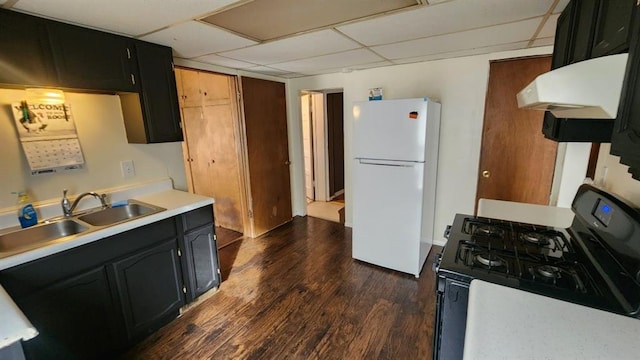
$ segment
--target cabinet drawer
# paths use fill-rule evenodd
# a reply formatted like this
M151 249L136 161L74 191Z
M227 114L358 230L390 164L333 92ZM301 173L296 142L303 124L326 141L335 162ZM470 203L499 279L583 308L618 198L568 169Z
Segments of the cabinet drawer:
M183 214L183 227L185 232L207 224L214 223L213 209L214 208L210 205L191 211L187 213Z

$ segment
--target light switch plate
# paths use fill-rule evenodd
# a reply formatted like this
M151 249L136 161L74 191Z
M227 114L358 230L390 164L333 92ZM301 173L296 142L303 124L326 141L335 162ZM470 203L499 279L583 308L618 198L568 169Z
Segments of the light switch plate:
M121 164L121 170L123 178L131 178L135 176L135 170L134 165L132 160L123 160L125 161L121 161L120 166Z

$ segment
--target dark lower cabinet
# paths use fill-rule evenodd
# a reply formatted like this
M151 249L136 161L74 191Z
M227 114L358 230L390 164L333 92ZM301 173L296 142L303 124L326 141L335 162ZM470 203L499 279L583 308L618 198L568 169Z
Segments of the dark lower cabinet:
M100 267L55 284L24 299L16 299L17 304L39 332L39 335L23 343L25 353L28 359L75 359L106 358L113 354L119 343L117 336L113 304L107 275L104 267Z
M184 303L183 291L176 238L133 255L116 262L111 265L115 274L115 281L117 290L120 295L121 308L125 321L128 339L133 340L147 335L166 323L168 319L173 319L178 315L179 309Z
M190 290L187 295L192 300L201 295L210 289L219 286L220 282L220 274L217 249L213 223L188 233L184 236L186 264L189 268L189 272L188 282Z
M220 272L214 221L213 206L209 205L186 213L181 216L177 224L178 228L182 230L183 235L181 238L180 248L184 250L183 257L183 272L185 275L184 281L187 286L186 296L188 301L192 301L196 298L212 288L219 287L222 280Z
M220 286L220 276L215 238L212 206L208 205L184 214L162 220L81 246L0 271L0 283L39 332L38 336L23 343L26 359L88 359L113 358L129 346L176 318L182 306L211 288Z

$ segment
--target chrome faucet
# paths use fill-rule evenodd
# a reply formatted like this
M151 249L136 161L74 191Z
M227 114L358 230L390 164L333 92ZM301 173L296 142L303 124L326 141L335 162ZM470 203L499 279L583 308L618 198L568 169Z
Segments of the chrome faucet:
M67 189L63 189L63 197L61 203L62 208L64 215L68 217L73 215L73 212L82 198L89 195L101 201L101 207L104 209L108 207L106 199L106 194L99 194L95 192L86 192L81 194L75 199L71 205L69 200L67 197Z

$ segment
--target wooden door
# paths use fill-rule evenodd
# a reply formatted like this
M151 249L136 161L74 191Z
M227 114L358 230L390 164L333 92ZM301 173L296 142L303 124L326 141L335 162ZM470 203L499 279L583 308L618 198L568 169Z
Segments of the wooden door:
M203 105L212 105L229 104L231 96L229 86L230 76L221 74L198 72L198 79L202 96Z
M344 190L344 142L343 119L343 92L338 93L331 93L327 94L327 133L328 137L329 183L329 192L330 198L335 197L339 191Z
M476 202L480 198L484 198L538 204L548 204L553 176L557 149L557 143L544 138L541 131L544 112L517 108L516 94L540 74L549 71L552 57L537 57L523 59L496 61L490 64L489 82L486 100Z
M292 216L290 180L286 109L285 83L245 77L241 79L245 126L249 173L251 201L253 216L254 235L257 236L291 220Z
M181 101L181 106L188 107L197 107L202 105L202 97L200 89L198 72L197 71L182 69L177 69L177 72L180 72L179 79L180 77L181 85L177 88L182 91L180 95Z

